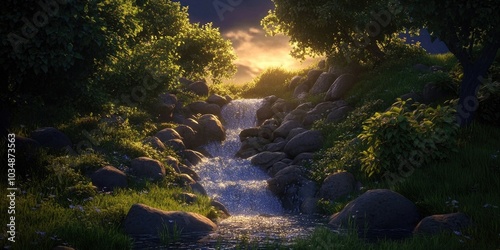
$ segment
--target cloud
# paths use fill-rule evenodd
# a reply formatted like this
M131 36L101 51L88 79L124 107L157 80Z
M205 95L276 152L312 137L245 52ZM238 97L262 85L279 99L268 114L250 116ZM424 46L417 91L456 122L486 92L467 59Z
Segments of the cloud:
M272 67L280 67L291 70L301 69L318 60L312 59L308 59L303 62L301 62L290 55L291 48L288 37L281 35L271 37L266 35L264 30L260 27L242 27L225 32L223 36L231 40L235 51L238 57L235 63L238 70L232 82L241 84L251 80L266 69Z

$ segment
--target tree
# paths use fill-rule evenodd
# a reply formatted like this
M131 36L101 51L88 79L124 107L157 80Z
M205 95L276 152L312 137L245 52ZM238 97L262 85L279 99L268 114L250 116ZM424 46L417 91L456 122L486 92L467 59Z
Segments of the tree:
M497 0L402 0L403 5L407 7L409 14L414 21L413 25L428 28L432 35L442 40L456 57L463 68L464 76L460 86L459 102L457 107L458 117L458 121L461 126L469 125L473 120L479 104L477 97L478 90L490 67L494 61L500 47L500 9L500 5Z
M275 7L262 21L263 26L271 34L282 33L289 36L293 48L292 55L302 58L306 55L316 55L325 54L330 57L338 58L337 63L343 63L351 61L366 61L374 58L378 61L384 57L384 47L392 37L400 31L409 20L406 15L402 15L402 7L392 0L318 0L314 1L290 0L273 0Z

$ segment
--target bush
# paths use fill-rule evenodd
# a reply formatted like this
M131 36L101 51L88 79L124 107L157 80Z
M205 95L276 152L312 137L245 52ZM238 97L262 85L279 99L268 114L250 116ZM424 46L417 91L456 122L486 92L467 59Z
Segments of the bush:
M398 99L388 110L382 113L377 113L363 123L363 132L357 136L364 144L366 148L362 153L361 159L362 169L369 176L384 174L384 175L401 172L411 171L428 163L446 158L448 150L456 147L455 138L458 131L458 126L455 119L455 110L448 106L439 106L434 108L421 104L416 104L409 106L405 101Z
M247 98L254 98L265 97L271 95L275 95L282 98L286 98L293 90L288 89L288 83L295 74L282 68L277 67L275 68L269 68L264 71L261 75L257 77L250 83L248 88L242 95Z

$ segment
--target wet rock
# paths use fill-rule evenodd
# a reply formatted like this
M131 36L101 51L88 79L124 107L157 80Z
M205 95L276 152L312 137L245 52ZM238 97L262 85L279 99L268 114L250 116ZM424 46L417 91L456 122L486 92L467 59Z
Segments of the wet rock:
M469 217L462 213L453 213L449 214L444 214L428 216L421 220L415 228L413 234L435 235L445 231L453 232L458 231L459 232L464 229L471 225L471 221Z
M116 188L124 188L128 186L126 174L120 170L112 166L106 166L99 169L92 174L90 178L91 178L92 184L98 188L98 190L105 191L112 191Z
M214 200L212 200L210 204L218 210L223 212L225 216L225 217L229 217L230 215L229 211L228 210L221 202Z
M61 150L67 148L71 148L72 144L69 138L63 133L57 129L52 127L47 127L43 128L40 128L32 132L30 137L34 140L39 143L40 146L58 150Z
M135 175L141 178L148 178L153 180L157 180L161 179L166 176L166 172L165 168L162 163L156 160L150 158L144 157L138 157L140 158L133 159L131 162L131 169Z
M203 142L205 142L201 144L204 144L211 141L222 141L226 140L225 129L219 119L214 115L207 114L200 117L201 118L197 121L200 125L200 130L199 132Z
M207 103L219 105L217 106L221 107L229 103L229 102L225 97L215 94L214 94L207 98Z
M292 138L286 145L284 151L287 155L293 158L302 153L309 152L314 152L322 148L323 143L324 139L320 131L311 131L309 130L298 135Z
M337 199L347 195L355 190L356 186L356 181L354 177L351 173L345 172L341 172L339 173L331 174L324 180L318 194L318 197L323 199L333 201Z
M201 194L206 196L207 194L206 190L204 188L200 183L196 181L190 176L186 174L180 174L179 176L180 180L184 186L184 187L188 187L195 193Z
M335 228L348 229L351 223L358 231L358 236L362 238L375 239L387 238L388 239L398 239L411 236L412 232L420 217L417 208L414 203L397 193L386 189L378 189L374 190L370 190L349 203L342 211L333 215L330 220L329 224Z
M273 165L275 163L285 158L286 158L286 154L282 152L263 152L256 155L251 159L251 163L255 165L259 166L265 169L267 169Z
M244 129L242 130L239 135L240 141L244 141L250 137L257 137L259 136L261 131L260 127L252 127L254 128L250 128Z
M186 174L190 176L193 180L197 181L197 182L201 180L201 179L197 173L192 169L185 165L181 164L179 166L178 164L179 173L182 174Z
M200 114L204 115L205 114L210 114L218 116L220 116L221 112L221 108L219 105L215 104L210 104L206 102L198 101L196 102L190 103L188 106L189 110L194 114Z
M205 157L204 156L204 155L196 151L192 150L184 150L181 154L183 158L187 160L194 165L196 165L202 162Z
M292 165L285 168L281 170L272 178L267 181L269 189L275 194L279 196L283 195L290 185L294 184L299 186L302 181L306 180L304 176L305 170L299 166Z
M212 221L205 217L196 213L176 211L165 211L142 204L134 204L128 212L123 222L123 226L125 233L133 237L138 237L144 235L150 235L156 238L160 238L160 233L168 230L168 232L179 232L184 235L207 234L216 230L217 226Z

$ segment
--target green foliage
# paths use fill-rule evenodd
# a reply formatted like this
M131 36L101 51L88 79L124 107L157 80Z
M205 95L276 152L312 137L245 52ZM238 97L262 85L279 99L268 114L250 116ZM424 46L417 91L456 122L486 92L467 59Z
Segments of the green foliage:
M455 118L455 111L449 106L439 106L434 108L421 104L415 104L412 111L406 101L399 99L393 104L390 109L382 113L376 113L363 123L363 132L357 136L366 146L361 158L362 168L369 176L383 174L404 172L408 170L412 173L415 168L419 168L428 163L443 159L447 157L447 151L454 148L455 144L454 139L458 129Z
M290 90L288 87L289 82L293 76L297 75L297 73L278 67L279 68L270 68L265 70L262 74L255 78L252 82L248 84L245 91L242 93L243 97L248 98L253 98L264 97L272 95L275 95L282 98L286 98L291 96L293 90Z
M403 25L409 21L408 17L402 14L402 8L391 1L382 0L372 1L361 0L355 1L332 1L326 0L305 2L297 0L290 1L280 0L273 0L275 8L262 20L262 24L270 34L282 33L291 37L290 41L293 46L292 54L297 57L302 58L306 55L320 55L325 54L329 57L336 58L336 65L343 65L352 61L356 62L383 57L382 47L386 45L392 36L402 30ZM381 21L374 17L381 13L386 13L382 16ZM369 24L378 24L379 29Z

